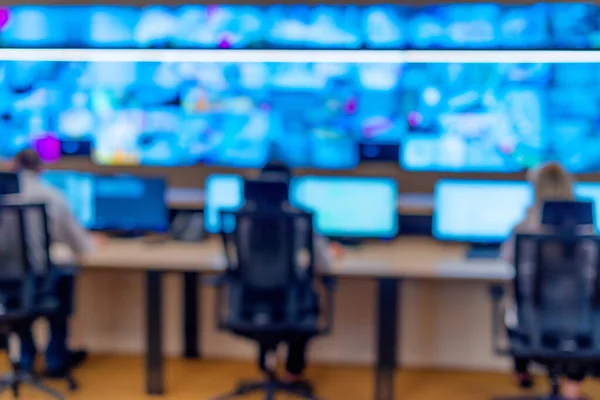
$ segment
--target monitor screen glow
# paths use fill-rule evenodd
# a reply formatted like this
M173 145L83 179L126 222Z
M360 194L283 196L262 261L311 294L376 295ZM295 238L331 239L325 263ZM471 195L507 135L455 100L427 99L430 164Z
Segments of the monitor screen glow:
M238 175L212 175L206 180L205 189L204 226L206 231L210 233L219 233L221 230L221 220L220 211L225 210L232 210L239 209L245 202L243 194L243 190L244 182L242 177Z
M290 202L294 206L314 213L314 230L323 236L336 237L381 238L392 238L398 234L397 198L397 185L394 180L385 178L349 178L327 177L300 177L293 180L290 190Z
M152 232L166 232L168 228L168 210L165 197L166 186L164 180L152 178L141 178L130 176L101 176L71 171L45 171L41 177L46 183L60 191L64 196L75 216L84 227L95 230L110 230Z
M500 243L506 240L515 226L523 220L527 209L532 204L533 195L530 185L525 182L462 181L448 180L442 180L436 185L434 195L435 204L434 209L432 234L436 238L442 240L483 243Z
M432 233L437 239L445 240L480 243L497 243L505 241L515 226L523 220L527 209L533 203L533 191L531 185L527 182L470 181L442 180L436 186L434 195L435 203ZM600 232L600 183L590 183L580 182L575 184L573 189L577 200L588 200L594 203L595 232Z

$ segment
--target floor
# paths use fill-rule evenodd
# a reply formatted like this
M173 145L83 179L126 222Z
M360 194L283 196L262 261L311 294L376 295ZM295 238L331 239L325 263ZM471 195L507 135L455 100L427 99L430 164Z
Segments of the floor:
M403 400L488 399L497 394L512 395L520 393L513 387L511 377L505 374L405 370L396 376L397 395L396 399ZM242 363L219 361L194 361L170 360L167 364L167 394L161 399L168 400L206 400L233 387L238 380L256 377L258 373L252 363ZM143 393L143 360L138 357L96 357L91 358L88 362L76 375L81 386L79 391L68 397L73 400L138 400L151 398ZM371 371L367 368L334 367L318 366L309 370L309 377L313 380L322 399L335 400L372 400L373 391ZM586 384L585 393L592 399L600 399L600 383L591 381ZM24 389L22 400L44 400L48 398ZM65 391L66 386L60 382L52 386ZM250 400L262 400L260 396L244 398ZM11 399L10 395L0 395L0 399ZM286 400L293 398L282 396L277 399ZM539 379L541 387L544 379Z

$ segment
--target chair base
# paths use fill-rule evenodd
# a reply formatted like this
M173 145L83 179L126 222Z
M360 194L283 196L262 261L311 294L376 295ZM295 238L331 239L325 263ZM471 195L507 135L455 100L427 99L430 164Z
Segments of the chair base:
M46 385L37 377L30 373L22 372L14 372L7 375L0 377L0 394L10 390L15 398L19 400L21 386L27 385L42 393L43 393L56 400L65 400L65 396ZM69 382L69 383L72 388L72 382Z
M265 400L274 400L277 393L283 393L295 396L300 399L309 400L318 400L318 398L314 395L312 387L307 383L290 384L282 382L273 377L262 381L242 382L233 392L213 398L212 400L228 400L254 393L261 392L265 392Z

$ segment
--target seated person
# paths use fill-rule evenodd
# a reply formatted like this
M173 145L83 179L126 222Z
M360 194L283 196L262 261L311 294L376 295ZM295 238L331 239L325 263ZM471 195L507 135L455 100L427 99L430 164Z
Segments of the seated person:
M282 381L292 384L295 383L300 383L304 381L303 375L306 364L306 354L308 343L310 338L298 338L287 343L288 349L288 355L286 365L286 375ZM315 234L313 240L315 263L315 272L316 274L328 271L332 263L332 255L338 256L341 252L340 247L332 245L324 238ZM283 163L275 162L270 162L264 167L259 176L260 180L284 181L289 182L292 175L290 169L286 167ZM294 211L294 209L287 201L282 203L272 204L269 199L265 198L265 203L259 204L255 202L247 202L244 206L243 210L250 210L259 208L265 206L271 208L279 208L290 211ZM314 290L311 286L309 297L312 303L309 307L318 307L318 298ZM249 236L251 227L241 225L238 229L242 232L248 229L248 235L241 234L243 236ZM265 355L267 349L261 348L260 351L261 356ZM308 229L308 227L299 226L298 230Z
M501 257L511 263L514 262L515 235L519 233L523 234L530 233L534 234L547 232L551 228L541 225L543 204L548 201L574 201L573 184L573 179L558 163L549 163L536 170L531 170L528 177L534 188L534 204L527 210L525 218L515 227L511 236L502 246ZM581 384L586 374L586 369L578 365L569 365L567 373L567 380L563 387L565 399L572 400L581 398ZM514 359L516 377L519 385L524 388L529 388L533 386L533 380L528 368L531 360L519 358ZM581 234L594 234L593 225L588 227L581 227ZM527 254L522 254L526 259L531 257Z
M38 154L33 150L28 149L17 154L14 160L13 170L19 175L20 189L20 194L6 196L7 203L41 203L46 205L50 234L52 243L61 243L67 245L75 255L81 256L92 251L95 247L93 238L79 223L69 208L67 201L60 192L42 181L39 175L43 168L43 164ZM51 337L46 352L46 376L53 378L63 378L69 369L75 367L84 361L86 353L82 351L73 352L67 349L68 331L68 318L72 311L73 283L73 274L57 268L53 280L56 292L59 298L61 312L49 320ZM33 370L37 352L31 332L21 338L21 356L19 366L20 370L29 371Z

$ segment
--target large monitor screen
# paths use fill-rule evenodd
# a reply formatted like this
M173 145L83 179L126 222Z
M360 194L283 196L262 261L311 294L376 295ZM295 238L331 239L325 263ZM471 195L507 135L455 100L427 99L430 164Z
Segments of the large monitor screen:
M0 45L4 47L72 47L239 49L299 48L320 49L403 49L591 49L600 47L597 6L592 3L563 2L559 3L537 3L525 5L505 5L489 3L477 3L411 7L391 5L362 6L344 5L284 5L264 6L226 5L190 5L175 7L156 5L144 7L116 6L28 6L0 7Z
M548 111L547 134L549 140L548 153L548 158L559 162L571 172L576 173L596 172L600 170L600 96L595 88L600 87L600 64L555 64L552 69L552 82L549 86L547 98Z
M61 140L63 153L80 154L82 146L93 149L93 161L102 165L186 166L202 162L212 165L240 167L260 167L266 162L271 143L278 143L286 162L292 166L338 169L353 168L359 163L358 142L399 143L403 122L394 94L399 91L400 65L373 64L242 63L238 64L199 63L63 62L0 62L0 120L5 127L0 139L0 153L9 156L37 141Z
M314 177L300 177L293 180L290 190L290 202L294 206L314 213L315 222L314 227L315 231L322 235L332 237L387 238L394 238L398 232L397 196L398 190L396 180L385 178Z
M411 64L406 67L403 104L408 132L403 139L401 163L404 168L411 170L449 171L460 172L513 172L539 164L546 156L546 112L546 87L554 66L547 64L488 64Z
M432 232L435 238L442 240L483 243L500 243L506 240L515 226L523 220L527 209L533 202L533 193L529 184L525 182L471 181L443 180L438 182L434 190L434 210Z

